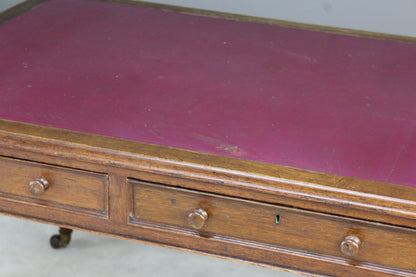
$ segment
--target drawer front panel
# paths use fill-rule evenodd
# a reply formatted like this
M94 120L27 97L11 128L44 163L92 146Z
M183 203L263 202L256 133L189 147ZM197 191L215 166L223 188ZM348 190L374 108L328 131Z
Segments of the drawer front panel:
M99 215L107 215L107 193L108 179L107 175L79 170L71 169L8 158L0 157L0 196L3 195L12 198L41 205L52 206L73 210L78 210ZM47 186L43 191L43 186L45 182Z
M135 224L150 224L162 227L172 226L196 232L205 237L219 235L295 249L321 255L341 257L358 264L363 262L405 269L412 271L416 270L416 231L409 229L327 215L295 209L206 193L133 180L129 180L133 200L130 223Z

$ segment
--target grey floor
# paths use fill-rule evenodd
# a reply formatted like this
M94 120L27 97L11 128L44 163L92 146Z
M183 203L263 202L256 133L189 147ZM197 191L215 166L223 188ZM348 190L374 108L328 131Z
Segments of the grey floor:
M21 277L25 276L38 277L60 276L58 277L75 276L79 277L88 276L98 276L102 277L111 276L152 276L165 277L178 276L185 277L189 276L242 277L246 276L267 277L292 277L301 276L289 273L231 261L187 253L175 250L126 241L88 233L76 231L73 235L72 243L65 249L53 250L49 245L49 237L57 232L56 227L0 215L0 277ZM0 0L0 12L23 1L24 0Z
M299 275L252 265L178 251L170 249L117 239L79 231L74 231L71 244L66 249L54 250L49 245L49 237L57 232L57 227L0 215L0 276L13 277L27 276L39 277L57 276L61 277L72 276L98 276L102 277L111 276L155 276L162 277L169 276L192 277L196 276L235 277L253 276L260 277L295 277Z

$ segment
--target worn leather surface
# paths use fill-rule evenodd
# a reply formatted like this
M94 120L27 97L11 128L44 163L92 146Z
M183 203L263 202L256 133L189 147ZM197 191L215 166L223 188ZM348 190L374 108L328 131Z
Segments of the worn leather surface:
M0 25L0 118L20 121L120 138L283 165L341 175L416 187L416 44L315 32L261 24L246 23L89 0L51 0L33 10Z

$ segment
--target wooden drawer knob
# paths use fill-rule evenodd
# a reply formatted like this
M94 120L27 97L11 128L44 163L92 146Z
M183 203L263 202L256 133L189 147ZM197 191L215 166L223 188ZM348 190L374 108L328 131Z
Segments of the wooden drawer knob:
M353 235L350 235L345 238L341 244L341 251L345 256L349 257L353 257L357 255L360 249L361 241L359 238Z
M193 211L188 215L188 222L191 227L195 229L201 229L205 224L208 218L208 215L206 211L202 209L197 209Z
M44 178L39 178L29 182L29 191L34 195L41 195L49 186L49 182Z

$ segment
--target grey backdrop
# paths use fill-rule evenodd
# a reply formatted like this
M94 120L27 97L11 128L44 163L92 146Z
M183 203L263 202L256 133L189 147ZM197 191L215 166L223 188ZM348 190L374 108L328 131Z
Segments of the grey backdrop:
M403 35L416 37L416 0L148 0L151 2L163 3L175 5L243 14L285 20L346 28ZM24 1L22 0L0 0L0 10L5 9L13 5Z
M75 232L73 242L68 249L61 251L52 250L48 245L48 237L58 229L56 227L0 216L0 252L0 276L31 276L35 277L52 276L153 276L197 276L204 277L259 276L287 277L296 275L288 273L232 262L156 247L104 237L82 232ZM416 37L416 0L228 0L153 0L153 2L164 3L214 10L308 23L411 36ZM0 11L24 1L25 0L0 0Z

